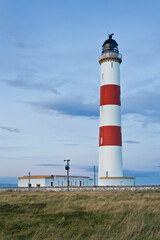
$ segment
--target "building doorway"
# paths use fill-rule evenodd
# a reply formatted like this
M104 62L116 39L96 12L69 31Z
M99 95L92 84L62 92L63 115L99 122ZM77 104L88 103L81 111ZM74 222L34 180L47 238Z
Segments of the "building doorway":
M82 181L80 181L80 188L82 185Z

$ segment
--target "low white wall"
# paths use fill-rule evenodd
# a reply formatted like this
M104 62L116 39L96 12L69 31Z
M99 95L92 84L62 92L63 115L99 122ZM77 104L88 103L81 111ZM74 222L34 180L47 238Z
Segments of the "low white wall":
M136 179L129 179L125 178L127 179L123 178L122 179L118 178L120 179L99 179L99 186L134 186L135 184Z
M151 191L153 190L160 191L160 185L156 185L152 186L117 186L93 187L70 187L69 191L70 190L71 192L78 191L76 192L91 191ZM43 187L41 188L37 187L29 188L21 188L16 187L18 188L0 188L0 192L29 192L27 191L34 192L67 192L67 187Z

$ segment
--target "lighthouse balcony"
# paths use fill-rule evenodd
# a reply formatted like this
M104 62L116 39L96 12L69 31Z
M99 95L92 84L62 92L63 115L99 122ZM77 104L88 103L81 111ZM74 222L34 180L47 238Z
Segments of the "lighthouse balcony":
M99 61L100 65L102 62L109 61L116 61L120 63L122 62L122 54L118 52L111 51L109 52L102 53L102 56L100 57Z

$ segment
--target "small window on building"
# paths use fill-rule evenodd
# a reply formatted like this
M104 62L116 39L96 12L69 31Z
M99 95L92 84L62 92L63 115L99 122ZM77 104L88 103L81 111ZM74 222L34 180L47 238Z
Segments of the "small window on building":
M108 177L108 170L106 173L106 177Z
M53 182L51 182L51 186L53 186Z
M63 187L63 180L61 184L62 184Z
M88 187L88 182L86 184Z
M76 187L76 183L75 181L75 185Z
M102 81L104 78L104 73L102 73Z
M113 68L113 62L111 62L111 68Z
M103 144L103 138L101 136L101 144Z
M59 180L58 182L58 187L59 185Z

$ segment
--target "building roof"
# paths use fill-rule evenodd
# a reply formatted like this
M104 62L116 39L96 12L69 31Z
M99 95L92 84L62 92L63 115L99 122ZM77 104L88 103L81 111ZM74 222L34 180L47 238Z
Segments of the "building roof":
M106 40L102 46L105 46L103 45L110 43L108 44L112 43L110 44L116 44L114 45L118 46L117 42L113 39L112 40L112 36L115 34L111 33L113 34L109 34L109 39Z
M103 44L102 46L104 47L106 44L115 44L113 45L118 46L117 42L113 39L107 39Z
M57 177L65 177L65 178L68 176L64 175L32 175L31 177L30 175L30 179L41 179L52 178L53 179ZM94 180L90 178L91 177L81 176L70 176L68 177L75 178L87 178L91 180ZM23 179L29 179L29 178L28 174L27 176L19 177L18 176L18 180Z

